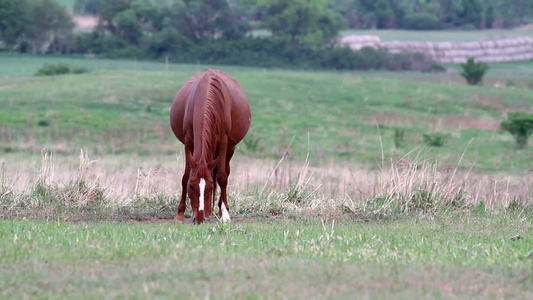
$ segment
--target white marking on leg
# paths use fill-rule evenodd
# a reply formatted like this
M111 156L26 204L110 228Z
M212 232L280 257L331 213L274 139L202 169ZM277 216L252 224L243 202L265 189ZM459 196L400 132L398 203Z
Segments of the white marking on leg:
M223 201L221 205L222 215L222 221L225 222L231 221L230 216L228 210L227 210L225 205Z
M199 204L199 211L203 211L204 209L204 196L206 183L204 179L202 177L200 180L199 187L200 191Z

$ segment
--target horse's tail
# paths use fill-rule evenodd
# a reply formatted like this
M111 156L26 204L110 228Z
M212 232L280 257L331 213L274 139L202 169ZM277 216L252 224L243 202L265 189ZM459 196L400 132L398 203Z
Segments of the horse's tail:
M225 118L224 113L225 112L224 93L221 81L222 80L215 72L210 72L207 74L206 99L203 114L204 118L203 135L207 144L206 146L210 149L214 149L218 145L214 144L222 132Z
M223 112L224 107L224 94L221 79L215 73L210 73L207 82L207 92L206 99L207 97L206 107L206 111L208 111L215 115L216 112Z

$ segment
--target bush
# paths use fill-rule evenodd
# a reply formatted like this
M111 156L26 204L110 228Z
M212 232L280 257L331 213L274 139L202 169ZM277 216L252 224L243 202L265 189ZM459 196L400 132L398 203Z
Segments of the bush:
M76 47L75 52L80 53L98 53L101 51L97 51L96 46L95 48L95 43L99 38L99 36L97 32L93 31L94 32L83 32L76 34L75 39Z
M481 62L475 62L473 57L469 57L466 64L461 64L462 69L461 76L464 77L469 85L477 85L481 83L484 75L489 68L488 64Z
M167 55L173 63L186 63L219 64L274 68L325 69L352 70L392 70L441 71L445 69L423 53L404 52L400 53L391 53L384 49L378 49L370 47L364 47L359 51L355 51L347 47L330 47L316 48L299 45L284 44L268 38L259 38L250 37L234 40L218 39L192 43L183 38L177 30L171 29L165 29L148 37L143 38L139 45L134 45L118 37L110 35L102 36L96 32L90 33L82 33L76 36L75 53L90 53L99 54L109 58L164 59Z
M60 63L55 65L50 64L46 64L37 71L34 75L35 76L51 76L69 74L69 73L76 74L86 73L90 71L90 70L84 67L74 67L72 68L65 64Z
M118 37L110 35L101 37L86 35L85 38L84 43L90 43L89 49L95 53L104 54L116 49L121 49L129 45L128 42ZM95 40L90 40L91 36Z
M74 67L70 69L70 73L75 74L77 74L88 73L90 70L84 67Z
M397 128L395 128L394 131L394 140L395 148L399 148L404 144L405 140L405 129Z
M419 30L429 30L440 29L440 22L438 17L433 14L427 13L414 13L416 14L411 14L406 17L404 22L406 28L410 29Z
M439 65L424 54L407 52L396 54L390 53L385 49L377 49L370 47L364 47L359 51L354 51L347 47L330 47L319 49L301 46L297 47L286 44L279 44L273 40L262 38L247 38L231 41L219 39L186 46L174 51L170 57L173 61L190 63L199 61L204 64L226 64L265 67L292 67L308 69L329 69L352 70L356 69L365 70L373 69L378 70L408 70L431 71L437 70Z
M533 114L526 113L522 112L518 112L514 113L509 113L508 120L502 121L500 125L501 129L508 132L512 134L520 150L526 147L528 142L528 138L533 132Z
M105 57L113 59L128 58L133 58L142 59L147 57L148 56L146 52L133 45L128 45L125 47L111 50L106 53L105 52Z
M449 136L448 134L438 133L434 133L432 134L423 134L423 136L424 142L430 146L435 147L442 147L448 140Z
M334 65L336 69L344 70L348 70L357 68L359 63L361 59L361 55L347 47L334 47L328 51L324 51L319 63L321 68L329 68Z
M46 127L50 125L50 120L46 119L42 119L38 121L37 125L42 127Z
M176 29L172 28L165 28L160 31L155 33L151 36L142 41L148 45L148 50L152 53L159 56L173 51L173 50L181 48L186 45L186 40Z
M34 75L35 76L48 76L61 75L70 73L70 71L69 66L65 64L60 63L55 65L50 64L46 64L37 71Z
M359 50L360 56L360 63L358 69L368 70L372 69L377 70L381 69L382 63L384 59L388 52L386 49L377 49L369 46L365 46Z

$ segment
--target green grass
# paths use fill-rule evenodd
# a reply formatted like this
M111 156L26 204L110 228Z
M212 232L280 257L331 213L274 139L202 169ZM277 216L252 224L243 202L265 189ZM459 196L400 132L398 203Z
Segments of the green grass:
M152 61L118 60L78 56L29 55L5 53L0 53L0 64L2 67L0 70L0 80L5 80L25 78L33 76L39 68L46 64L54 64L63 63L73 67L85 67L92 71L128 70L143 71L158 71L189 72L194 73L201 72L205 66L201 64L168 64L168 68L164 62ZM229 70L238 70L249 69L245 67L239 67L225 66ZM221 66L212 65L213 69Z
M455 215L363 222L359 220L327 220L296 218L285 218L274 221L258 220L254 222L192 226L165 224L105 223L80 223L13 221L0 221L0 242L2 246L0 260L0 296L5 299L44 297L49 298L147 298L270 298L350 298L354 297L403 298L415 297L481 299L504 298L527 298L533 291L531 219L513 214L502 213L488 216Z
M522 193L515 181L477 179L457 183L448 178L458 163L467 170L474 163L476 169L489 173L522 174L532 166L531 146L522 152L515 149L513 137L460 120L500 120L508 109L533 110L533 89L512 87L472 87L447 81L452 75L368 72L304 72L216 66L239 80L252 105L252 127L249 138L259 142L255 150L242 145L239 155L277 160L295 136L284 164L303 159L309 150L311 164L326 166L332 161L342 161L355 170L363 166L374 168L383 158L392 161L405 154L422 156L396 164L381 176L391 176L390 182L353 200L349 196L332 199L316 193L315 186L292 182L298 176L312 176L304 171L289 171L289 187L261 192L263 182L229 194L234 224L209 223L196 226L170 223L176 209L175 164L170 160L181 147L169 130L168 115L172 99L184 81L204 68L200 65L169 65L169 72L162 63L90 59L0 55L0 77L0 151L10 152L0 166L0 299L46 298L279 299L291 298L470 299L533 298L533 221L526 175ZM93 157L118 160L102 178L80 177L88 169L88 163L58 169L67 180L61 183L52 182L52 158L41 157L40 167L24 168L25 159L45 147L66 161L77 157L83 147ZM115 195L109 176L120 177L124 170L148 172L150 168L155 189L146 194ZM87 67L97 64L92 73L41 78L31 76L43 63L65 62ZM423 147L423 133L450 133L450 140L442 147ZM148 165L131 160L120 152L135 153L154 159ZM394 143L395 128L405 129L405 144L396 150ZM507 191L502 203L489 203L490 192L499 193ZM330 177L321 182L335 189L342 178ZM19 180L28 181L27 190L19 191L10 186ZM522 70L519 63L495 66L502 70ZM471 194L461 194L462 186L480 187ZM138 172L136 185L151 180ZM418 165L423 170L410 172L406 165ZM369 182L378 180L376 173L367 172ZM527 70L516 76L527 81ZM272 172L269 167L248 172ZM433 191L448 193L444 199Z
M510 38L528 36L533 36L533 30L514 30L510 29L508 30L462 30L458 31L452 30L425 31L405 30L345 30L341 32L341 35L374 35L380 37L381 40L386 41L398 40L399 41L420 41L441 42L445 41L450 42L456 42L473 41L493 39Z
M348 73L283 71L217 66L237 78L251 102L253 119L250 138L257 139L260 151L248 151L248 155L275 158L294 139L290 150L296 159L302 160L309 149L312 163L320 163L332 159L345 159L373 167L383 156L387 158L397 155L403 156L414 149L424 147L423 134L439 132L451 135L445 147L426 148L421 151L431 158L436 158L454 168L462 152L467 149L462 166L467 169L474 161L476 169L491 172L522 171L530 168L532 161L529 148L524 151L516 151L512 136L491 130L499 123L508 109L532 110L533 104L527 100L533 98L533 90L516 88L474 87L429 81L402 80L402 75L392 78L379 77L379 73ZM3 147L17 151L27 151L26 140L50 149L71 149L77 152L80 147L88 147L95 152L108 151L150 153L176 151L178 143L171 133L168 124L168 114L173 97L183 83L202 67L191 65L172 65L172 71L103 70L87 74L37 78L10 79L2 81L0 92L0 125L3 129ZM393 136L396 128L405 129L405 143L401 148L395 149ZM143 63L143 70L157 70L165 65L151 62ZM117 66L107 65L110 69L123 67L133 62L115 62ZM30 62L34 59L40 62L45 58L23 56L22 60ZM3 55L4 59L11 57L13 65L22 57ZM82 65L92 60L74 60ZM20 70L29 70L33 62ZM379 132L375 121L380 123Z

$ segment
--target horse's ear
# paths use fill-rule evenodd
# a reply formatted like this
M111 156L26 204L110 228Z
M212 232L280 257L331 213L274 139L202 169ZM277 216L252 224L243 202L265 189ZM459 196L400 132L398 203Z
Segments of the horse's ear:
M196 169L197 164L194 159L190 151L186 151L186 159L188 163L191 167L191 168Z
M214 168L217 164L219 160L220 157L218 157L215 159L210 163L209 163L208 167L211 172L212 172Z

